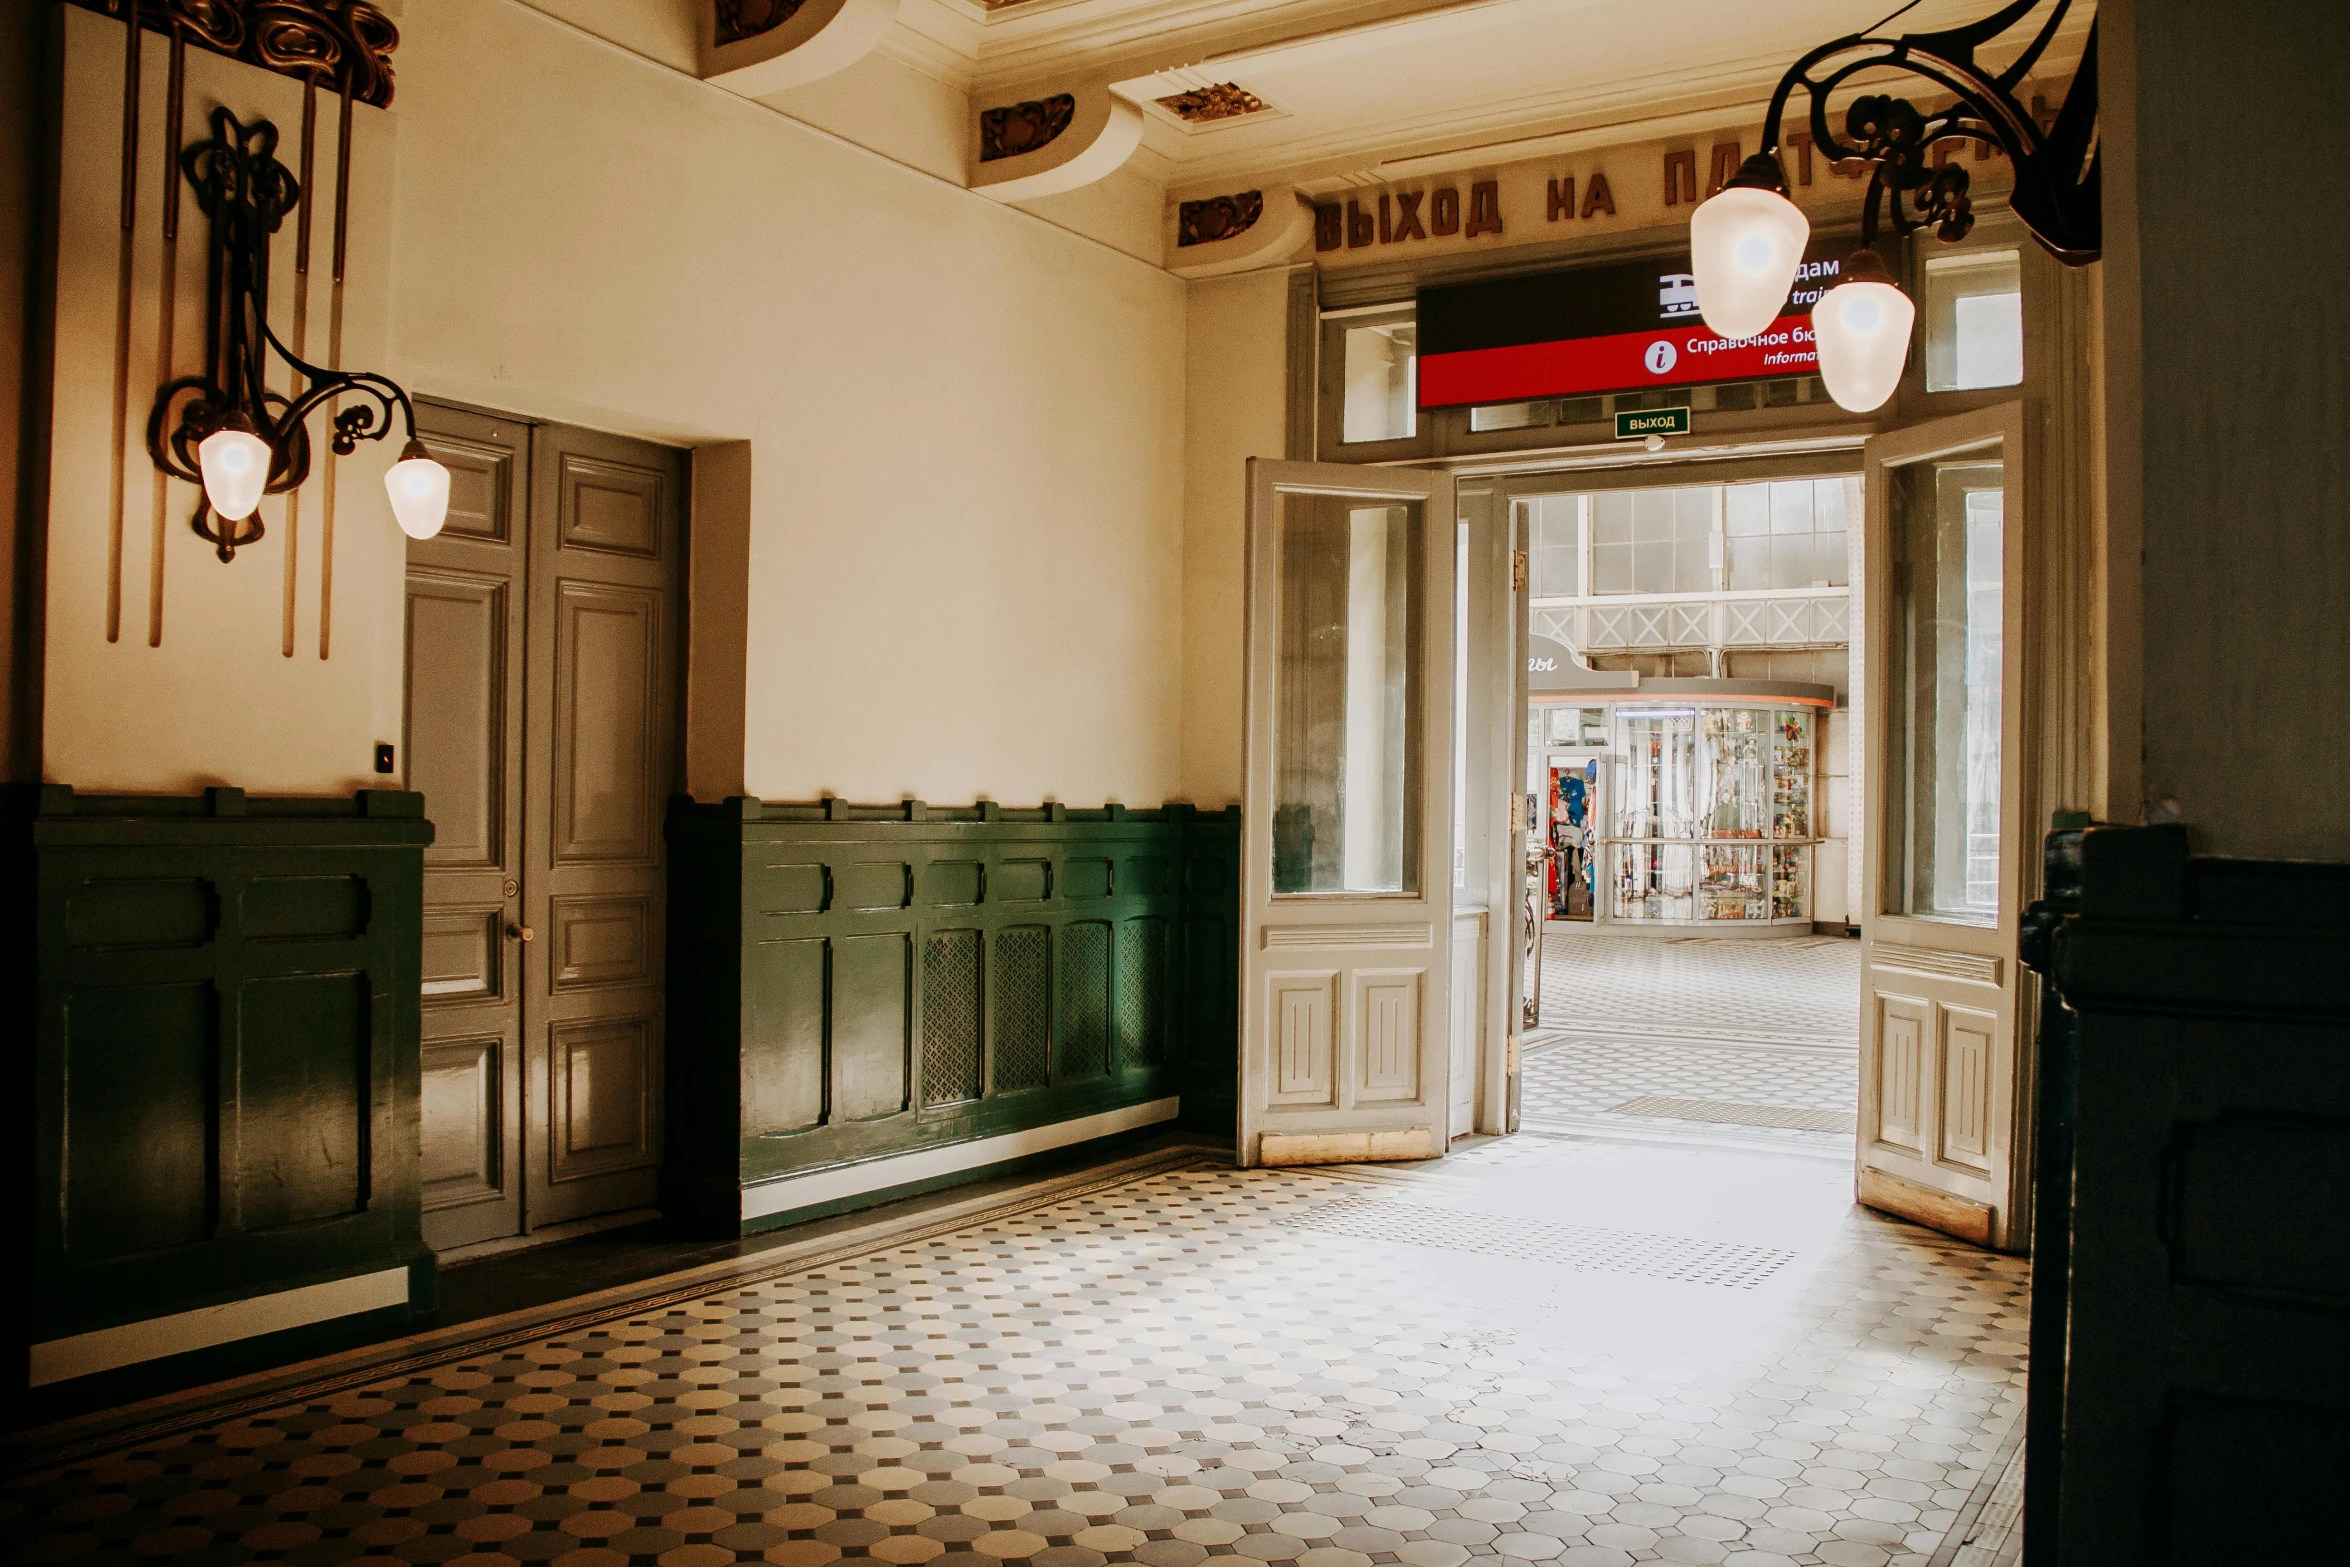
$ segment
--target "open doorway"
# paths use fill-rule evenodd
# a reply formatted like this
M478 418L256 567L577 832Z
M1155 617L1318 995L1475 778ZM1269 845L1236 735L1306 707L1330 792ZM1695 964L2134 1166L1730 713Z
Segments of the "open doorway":
M1865 592L1860 453L1823 462L1817 453L1661 471L1652 466L1517 477L1509 487L1514 529L1528 555L1524 738L1530 952L1524 984L1520 1123L1526 1130L1802 1153L1849 1164L1857 1121L1860 976L1852 818L1862 764L1852 746L1857 681L1851 647Z

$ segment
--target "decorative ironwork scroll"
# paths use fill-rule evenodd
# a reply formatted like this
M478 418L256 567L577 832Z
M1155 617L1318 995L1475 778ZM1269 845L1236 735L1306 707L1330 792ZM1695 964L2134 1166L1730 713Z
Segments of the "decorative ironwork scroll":
M1074 120L1075 100L1073 94L1061 93L1046 98L983 110L980 116L980 161L984 163L1035 152L1058 138Z
M738 43L774 30L792 19L803 6L805 0L713 0L715 21L714 40L718 47Z
M264 493L283 494L298 488L309 474L312 453L306 422L312 412L333 403L331 449L342 456L352 454L360 440L380 440L390 433L394 411L403 415L412 434L414 417L404 390L379 374L325 368L306 362L280 342L268 319L269 241L301 197L297 180L275 157L279 133L269 121L244 126L223 106L212 112L213 137L185 148L180 163L212 225L210 275L220 280L207 330L207 363L204 372L175 378L160 390L147 427L148 452L161 470L203 488L199 449L207 437L242 421L268 444L272 459ZM207 498L200 501L191 527L210 542L223 563L264 534L258 511L244 519L215 518ZM298 394L289 398L266 385L266 351L272 350L299 375Z
M1252 190L1179 203L1177 247L1183 248L1232 238L1252 228L1262 216L1264 203L1261 191Z
M1221 83L1156 99L1159 105L1189 123L1204 123L1239 117L1264 111L1269 107L1262 99L1233 83Z
M71 0L82 7L117 19L132 11L141 27L281 74L346 92L356 101L379 107L389 106L395 93L391 57L400 39L396 25L368 0Z

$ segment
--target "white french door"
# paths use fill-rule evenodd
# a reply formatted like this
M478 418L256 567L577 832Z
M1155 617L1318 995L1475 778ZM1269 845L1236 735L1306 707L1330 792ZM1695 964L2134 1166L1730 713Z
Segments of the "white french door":
M1867 444L1865 895L1857 1192L1861 1201L1988 1247L2023 1246L2018 1117L2023 1112L2016 947L2027 833L2020 771L2024 714L2025 410L2010 403L1878 436Z
M1243 1166L1432 1157L1445 1150L1452 1110L1452 810L1455 511L1452 477L1433 471L1254 460L1249 465L1241 1072L1237 1155Z

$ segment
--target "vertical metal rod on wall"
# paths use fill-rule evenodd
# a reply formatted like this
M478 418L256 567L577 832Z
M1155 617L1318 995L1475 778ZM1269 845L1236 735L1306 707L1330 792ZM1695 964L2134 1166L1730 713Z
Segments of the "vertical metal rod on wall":
M293 348L296 358L307 357L306 333L309 298L309 261L312 216L317 87L315 78L305 80L299 161L293 332ZM286 496L285 533L281 620L281 655L290 659L295 654L296 632L299 521L301 489L297 488ZM299 397L303 389L298 371L288 395Z
M177 245L181 182L177 161L184 135L185 41L175 23L171 38L161 178L163 182L162 251L159 285L159 381L167 383L174 379L177 275ZM159 466L154 474L151 518L148 644L159 648L162 638L165 570L166 525L170 478Z
M126 33L118 262L118 287L115 336L114 411L109 516L106 634L108 642L119 642L122 594L122 562L127 480L126 469L129 427L129 372L133 251L140 100L140 29L134 0L125 0Z
M333 243L329 351L326 368L341 369L352 135L353 131L353 91L347 74L341 89ZM318 656L322 661L330 657L334 542L337 488L337 459L330 445L325 455L321 527L321 576ZM339 397L327 404L328 425L331 429L339 404Z

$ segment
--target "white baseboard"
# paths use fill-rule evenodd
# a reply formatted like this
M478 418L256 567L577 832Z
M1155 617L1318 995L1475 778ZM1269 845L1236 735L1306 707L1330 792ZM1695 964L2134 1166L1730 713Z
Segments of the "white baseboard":
M741 1195L741 1218L747 1221L974 1169L1172 1120L1179 1114L1179 1097L1170 1097L1026 1130L774 1179L746 1188Z
M39 1386L404 1303L409 1299L409 1269L403 1266L41 1342L30 1346L30 1385Z

